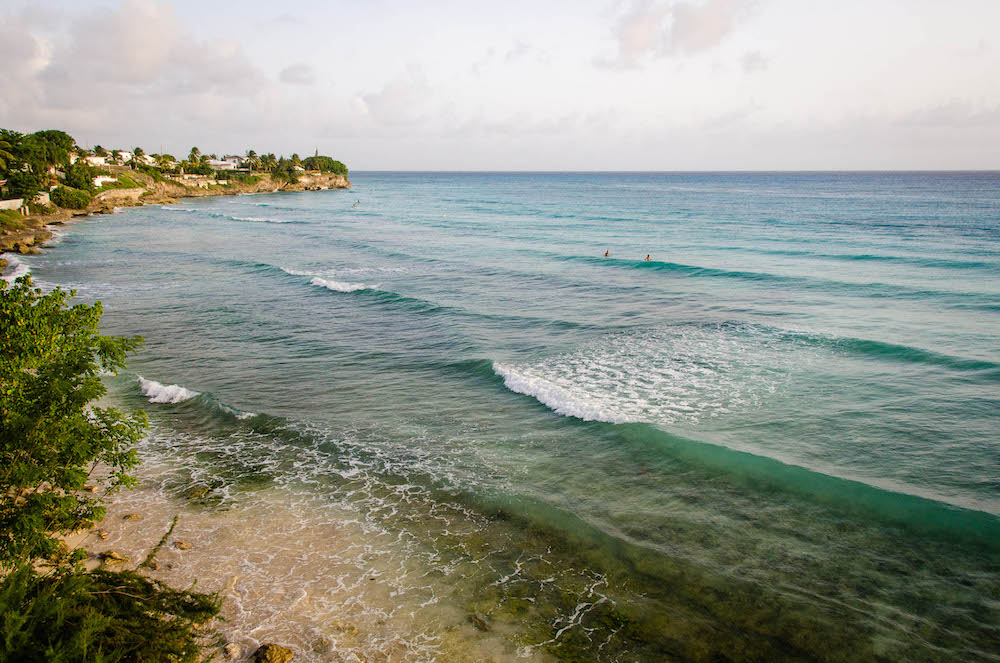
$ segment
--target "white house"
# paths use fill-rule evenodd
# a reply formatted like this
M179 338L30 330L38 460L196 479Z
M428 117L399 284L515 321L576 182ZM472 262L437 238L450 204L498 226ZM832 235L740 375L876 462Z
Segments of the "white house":
M106 157L100 156L87 156L83 158L87 165L96 167L99 166L107 166L107 161Z
M208 165L217 170L235 170L239 168L242 160L240 157L227 155L222 159L209 159L207 162Z
M127 163L133 159L133 153L129 151L118 150L113 153L116 161L123 164Z
M109 183L117 182L117 177L105 176L97 176L93 178L93 185L98 188L103 186L104 184Z

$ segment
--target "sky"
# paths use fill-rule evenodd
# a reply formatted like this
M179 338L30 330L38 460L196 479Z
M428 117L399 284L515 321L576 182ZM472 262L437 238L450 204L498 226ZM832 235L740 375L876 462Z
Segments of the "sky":
M206 2L202 0L0 0L0 127L24 131L65 129L83 146L135 147L182 156L193 146L214 153L328 154L357 170L819 170L1000 169L1000 0L691 0L407 1L399 0Z

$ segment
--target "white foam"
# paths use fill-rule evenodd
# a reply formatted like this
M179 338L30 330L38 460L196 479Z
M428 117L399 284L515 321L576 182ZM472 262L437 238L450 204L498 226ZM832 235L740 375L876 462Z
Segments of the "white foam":
M289 219L276 219L260 217L241 217L233 216L232 219L239 221L274 223L280 224L289 223L293 223L296 221Z
M313 277L310 282L312 285L324 287L330 290L347 293L357 291L369 289L376 289L376 286L360 283L353 283L343 282L317 277Z
M146 380L141 376L137 376L140 383L140 389L143 395L147 396L150 403L165 404L174 404L186 401L199 395L200 392L196 392L185 388L179 385L165 385L153 380Z
M751 326L709 326L683 325L641 332L611 335L576 351L525 364L494 362L493 369L511 391L531 396L560 415L613 423L642 422L664 424L695 424L704 419L724 416L741 409L759 406L763 398L776 391L795 364L804 361L801 347L796 354L776 336Z
M164 205L160 208L168 211L187 212L197 212L198 210L191 208L180 207L173 205Z
M12 254L4 254L2 257L8 261L7 273L0 276L9 283L13 283L18 278L30 274L30 269L28 265L22 262Z

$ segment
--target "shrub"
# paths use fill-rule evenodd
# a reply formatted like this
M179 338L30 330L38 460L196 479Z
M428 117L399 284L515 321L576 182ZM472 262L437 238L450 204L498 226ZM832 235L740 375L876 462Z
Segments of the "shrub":
M199 641L204 637L196 627L218 615L220 602L217 596L177 590L128 570L120 573L101 570L86 572L76 569L62 569L51 575L41 576L26 563L8 575L0 585L0 654L3 660L31 662L66 661L199 661Z
M0 280L0 388L0 468L0 569L50 555L60 547L55 535L86 527L103 517L105 511L98 496L81 492L96 464L105 465L107 492L135 484L127 472L138 463L133 446L144 434L146 420L144 412L127 415L117 409L90 405L107 392L98 374L102 371L116 371L124 366L126 354L141 346L142 338L107 337L97 334L102 304L67 306L72 294L57 288L45 296L33 286L29 275L16 280L12 286Z
M91 195L86 191L65 186L59 186L50 193L50 200L55 204L61 207L69 209L85 209L89 204L91 200Z

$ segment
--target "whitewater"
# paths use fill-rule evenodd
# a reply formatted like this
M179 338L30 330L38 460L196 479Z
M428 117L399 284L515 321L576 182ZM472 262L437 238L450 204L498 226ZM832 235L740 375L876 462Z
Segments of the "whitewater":
M356 173L350 190L188 200L179 206L143 207L76 223L46 253L11 260L5 280L29 273L46 287L74 288L83 301L103 301L106 333L145 336L146 346L119 375L105 377L116 406L146 409L151 422L140 487L110 513L140 510L149 517L107 543L140 559L175 513L193 551L162 572L165 579L220 591L226 599L229 637L289 642L303 660L459 661L870 660L1000 661L1000 445L1000 175L993 173L792 173L642 174Z

